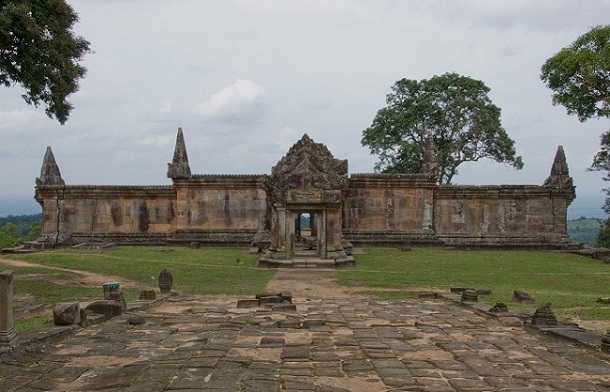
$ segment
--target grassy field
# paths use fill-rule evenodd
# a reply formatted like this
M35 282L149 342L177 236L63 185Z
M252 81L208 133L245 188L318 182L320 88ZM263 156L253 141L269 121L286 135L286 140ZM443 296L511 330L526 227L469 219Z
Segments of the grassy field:
M401 291L414 292L437 290L447 290L451 287L466 287L492 290L492 294L478 297L480 301L492 304L499 300L508 304L510 310L522 310L528 307L516 305L510 301L515 290L527 291L536 301L538 307L550 301L558 317L576 317L586 320L610 320L610 305L599 303L596 299L610 296L610 264L577 255L551 252L523 251L452 251L436 249L415 249L405 252L395 249L366 249L364 255L357 256L357 267L351 270L341 270L339 274L341 285L376 288L375 295L382 298L388 298L406 295Z
M576 255L548 252L520 251L455 251L432 249L415 249L405 252L388 248L364 249L364 254L356 255L356 267L338 270L339 283L343 285L362 288L363 292L379 299L410 297L418 292L438 290L446 291L455 286L491 290L492 294L478 297L482 301L492 304L499 300L507 303L510 310L531 310L548 302L553 303L553 309L559 318L575 317L585 320L610 320L610 305L599 303L596 299L610 296L610 264ZM218 294L250 296L263 290L276 271L257 267L258 254L249 254L246 250L169 248L161 247L120 247L109 251L59 250L23 255L9 255L3 256L46 265L118 276L136 282L138 287L121 286L128 300L135 299L140 290L157 288L156 279L162 269L167 268L172 272L175 291L194 294ZM28 303L42 303L50 305L63 301L85 301L101 297L101 287L95 288L74 284L74 273L40 268L6 267L0 261L0 269L11 269L15 271L15 294L29 299ZM536 305L520 306L510 302L514 290L526 291L536 299ZM18 320L23 324L33 320Z

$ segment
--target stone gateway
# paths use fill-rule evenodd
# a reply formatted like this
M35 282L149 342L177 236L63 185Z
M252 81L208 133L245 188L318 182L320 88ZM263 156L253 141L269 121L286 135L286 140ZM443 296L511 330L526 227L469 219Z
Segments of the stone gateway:
M313 257L341 263L351 261L351 246L387 246L426 245L472 248L498 247L511 248L562 249L580 247L569 240L566 231L567 208L576 195L562 147L558 148L550 175L542 185L442 186L436 184L436 169L432 143L428 142L419 174L348 174L348 161L334 158L327 147L304 135L271 170L271 174L247 175L191 174L183 131L179 128L172 162L166 175L173 180L171 186L131 186L65 185L50 147L46 150L40 177L36 179L36 199L43 209L43 231L39 241L43 247L101 242L124 244L154 244L220 246L257 244L262 252L262 261L272 263L295 259L299 244L306 243ZM302 236L301 218L304 214L310 218L310 231Z

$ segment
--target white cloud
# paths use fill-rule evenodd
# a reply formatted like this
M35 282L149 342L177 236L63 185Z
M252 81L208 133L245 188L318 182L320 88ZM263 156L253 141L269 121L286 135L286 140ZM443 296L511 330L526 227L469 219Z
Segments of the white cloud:
M196 106L193 110L194 113L201 116L206 119L229 123L242 124L258 121L263 113L267 103L267 92L263 87L250 80L237 79L233 84L212 95L207 101Z
M35 131L34 125L47 117L44 114L41 110L28 107L21 109L16 109L8 111L0 111L0 135L17 134L23 135L25 133L30 134Z
M292 145L297 142L300 137L302 136L303 132L288 126L287 126L280 130L280 134L278 140L274 141L277 147L277 150L283 153L287 152Z
M148 135L141 139L137 141L137 144L142 145L153 145L158 147L162 147L168 145L170 145L175 137L176 135L168 134L166 135Z

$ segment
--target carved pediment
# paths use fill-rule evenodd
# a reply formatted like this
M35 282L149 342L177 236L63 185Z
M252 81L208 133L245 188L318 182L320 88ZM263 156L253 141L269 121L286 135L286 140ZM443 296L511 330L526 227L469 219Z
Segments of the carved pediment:
M347 188L348 179L347 174L347 160L335 159L327 147L320 143L315 143L306 133L300 140L291 147L286 155L272 169L270 186L273 197L276 201L286 201L288 190L314 191L343 190Z

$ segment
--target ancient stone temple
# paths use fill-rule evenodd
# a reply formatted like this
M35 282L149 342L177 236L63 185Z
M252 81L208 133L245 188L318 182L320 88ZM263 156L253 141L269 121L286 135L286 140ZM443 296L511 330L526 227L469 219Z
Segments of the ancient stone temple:
M575 193L563 150L559 147L549 176L542 185L437 186L432 140L427 143L419 174L348 174L348 161L335 158L327 147L304 135L271 170L271 174L247 175L219 175L191 174L183 131L179 128L172 162L168 165L167 176L173 180L171 186L132 186L66 185L50 148L46 151L40 176L36 181L36 199L43 208L43 232L39 241L47 247L96 242L111 242L119 244L151 244L227 246L257 244L262 250L261 260L266 263L288 263L297 257L301 248L307 248L311 257L349 263L352 244L358 246L434 245L467 248L489 247L555 249L577 247L566 235L566 213ZM304 214L310 218L310 228L305 232L301 227L301 218Z

